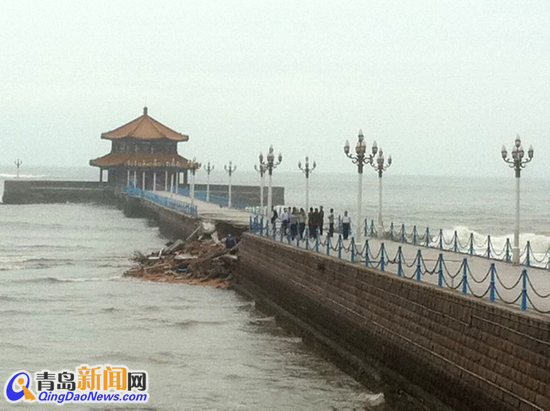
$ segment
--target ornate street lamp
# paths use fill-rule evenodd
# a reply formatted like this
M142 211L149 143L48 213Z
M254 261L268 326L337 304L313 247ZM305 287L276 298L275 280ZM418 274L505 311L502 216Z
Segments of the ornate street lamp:
M209 202L210 200L210 174L214 169L214 165L211 165L209 161L207 164L207 166L205 166L205 170L207 173L207 182L206 201Z
M309 158L307 155L305 158L304 168L302 165L301 161L298 162L298 167L304 174L306 178L306 200L305 204L306 208L306 226L308 225L309 221L309 177L310 175L316 167L316 163L315 160L310 168Z
M228 207L232 207L232 186L231 179L232 175L236 169L238 167L235 165L233 166L231 161L230 161L228 166L224 164L224 168L227 173L228 173L229 177L228 196Z
M272 144L269 148L268 153L266 157L266 161L263 160L263 156L260 152L260 164L264 166L267 171L269 175L268 188L268 199L267 212L268 218L272 210L272 175L273 171L282 161L282 156L280 152L278 156L277 162L275 162L274 150Z
M381 147L378 151L378 155L375 160L371 161L371 165L375 171L377 171L379 179L379 205L378 228L378 238L383 238L384 228L382 214L382 180L383 172L389 168L392 163L392 158L390 154L386 164L384 164L385 159L384 154ZM373 144L373 154L377 151L377 146L376 141Z
M194 157L190 164L191 178L191 186L190 190L191 204L194 204L195 190L195 175L197 170L201 168L201 164L197 162L195 157Z
M16 159L18 160L14 161L14 164L17 168L17 173L16 178L18 178L20 177L19 170L20 172L20 168L23 163L20 159Z
M520 229L520 184L521 170L533 159L534 151L531 144L527 153L527 158L524 158L525 153L519 135L516 136L514 148L511 151L512 157L508 159L508 153L504 144L502 147L501 154L503 159L509 166L515 170L516 184L516 214L515 218L514 241L512 252L512 261L515 265L520 263L519 237Z
M264 198L265 176L266 168L262 163L263 159L263 155L260 153L259 157L260 161L259 167L258 165L254 165L254 167L255 171L259 173L260 177L260 214L264 216Z
M362 197L362 183L363 169L365 164L372 164L373 158L377 151L377 146L373 145L371 154L366 155L366 144L364 140L364 136L362 131L360 128L358 135L358 140L355 147L356 155L350 154L350 147L349 142L347 139L344 147L344 151L348 158L352 159L352 163L357 165L358 173L358 186L357 209L356 236L356 241L357 243L361 242L361 229L362 219L361 215Z

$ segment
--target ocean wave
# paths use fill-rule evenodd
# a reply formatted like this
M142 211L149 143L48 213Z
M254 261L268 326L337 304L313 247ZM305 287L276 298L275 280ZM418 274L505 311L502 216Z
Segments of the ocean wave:
M0 342L0 347L4 349L14 349L19 351L20 350L25 350L29 348L23 345L9 342L1 341Z
M5 310L0 310L0 316L5 316L5 315L9 316L18 315L29 315L36 314L32 312L27 310L13 309L7 309Z
M8 256L0 257L0 271L14 271L24 269L40 269L58 266L74 265L77 261L69 259L49 258L40 258L25 256L19 256Z
M173 353L167 352L158 352L160 353L155 353L148 356L146 357L152 362L161 364L172 363L173 363L175 356Z
M114 277L100 277L78 278L69 278L47 277L43 277L27 279L19 280L13 280L13 282L34 283L67 283L86 282L111 281L120 280L121 277L118 276Z
M227 324L229 321L207 320L200 320L190 319L175 321L163 318L155 317L141 317L138 321L142 322L157 323L167 327L188 328L201 325L218 325Z
M159 306L155 305L148 305L144 306L139 307L144 311L150 312L151 311L160 311L161 308Z
M110 313L119 312L123 310L113 307L112 307L101 308L101 312L108 313Z
M469 243L470 235L473 234L474 242L477 247L479 247L485 244L486 246L487 234L483 234L464 226L457 226L452 229L443 230L444 239L448 242L453 241L454 232L456 232L459 242L464 246ZM534 253L546 253L550 248L550 237L548 236L532 233L520 233L520 248L522 252L528 240L530 242L531 248ZM512 244L514 236L512 232L511 234L496 236L491 235L491 242L495 250L499 251L505 247L508 238ZM437 233L432 233L433 237L437 235Z
M187 328L196 326L201 325L216 325L227 324L227 321L211 321L197 320L193 320L189 319L191 320L185 320L176 322L175 325L180 328Z
M260 324L271 323L275 322L275 318L274 316L270 316L271 317L258 318L247 321L250 323L248 324Z

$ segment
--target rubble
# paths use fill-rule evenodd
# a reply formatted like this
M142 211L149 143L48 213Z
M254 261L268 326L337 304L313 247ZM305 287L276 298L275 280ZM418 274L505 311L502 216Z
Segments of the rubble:
M220 242L217 237L217 232L207 232L210 230L197 230L185 240L177 240L158 252L154 252L147 256L138 251L134 253L132 260L138 263L123 275L150 281L172 283L182 283L194 285L212 286L216 288L228 288L233 277L232 269L237 260L238 244L230 237L228 242ZM225 243L230 244L230 248L226 248ZM198 235L197 239L192 238Z

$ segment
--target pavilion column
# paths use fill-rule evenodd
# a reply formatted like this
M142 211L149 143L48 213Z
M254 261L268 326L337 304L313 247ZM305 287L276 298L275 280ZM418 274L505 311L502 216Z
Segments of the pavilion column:
M134 169L133 174L133 184L134 188L137 188L137 171L138 170Z
M145 190L145 171L143 171L142 174L142 190Z
M174 174L172 173L171 172L170 177L171 178L170 181L171 181L170 188L171 197L173 197L174 180Z
M156 170L153 174L153 191L156 191L156 178L157 180Z
M126 185L129 186L130 184L130 171L128 168L127 173L127 181Z
M168 189L168 171L165 171L165 190L167 193Z
M178 170L175 175L175 193L178 194L179 176L179 170Z
M184 173L184 185L186 185L187 187L188 183L188 170L185 170Z
M99 170L100 175L99 173L99 181L100 183L103 182L103 170L101 167Z

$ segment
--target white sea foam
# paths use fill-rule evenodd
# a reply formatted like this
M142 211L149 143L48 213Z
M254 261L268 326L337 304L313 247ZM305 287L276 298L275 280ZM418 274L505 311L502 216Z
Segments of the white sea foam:
M383 393L372 394L362 393L360 396L361 400L365 402L369 407L378 407L384 404L385 402L385 397Z
M470 234L473 234L475 244L477 248L481 247L487 244L487 234L483 234L470 229L464 226L457 226L452 229L443 230L444 240L448 242L452 241L455 230L459 241L463 246L469 244ZM547 253L550 247L550 237L533 233L520 233L520 248L522 251L525 247L528 240L534 254L543 254ZM513 243L513 234L506 234L508 235L495 236L491 235L491 242L495 250L499 252L505 247L507 239L509 239L511 244ZM432 235L437 235L437 233L432 233Z

